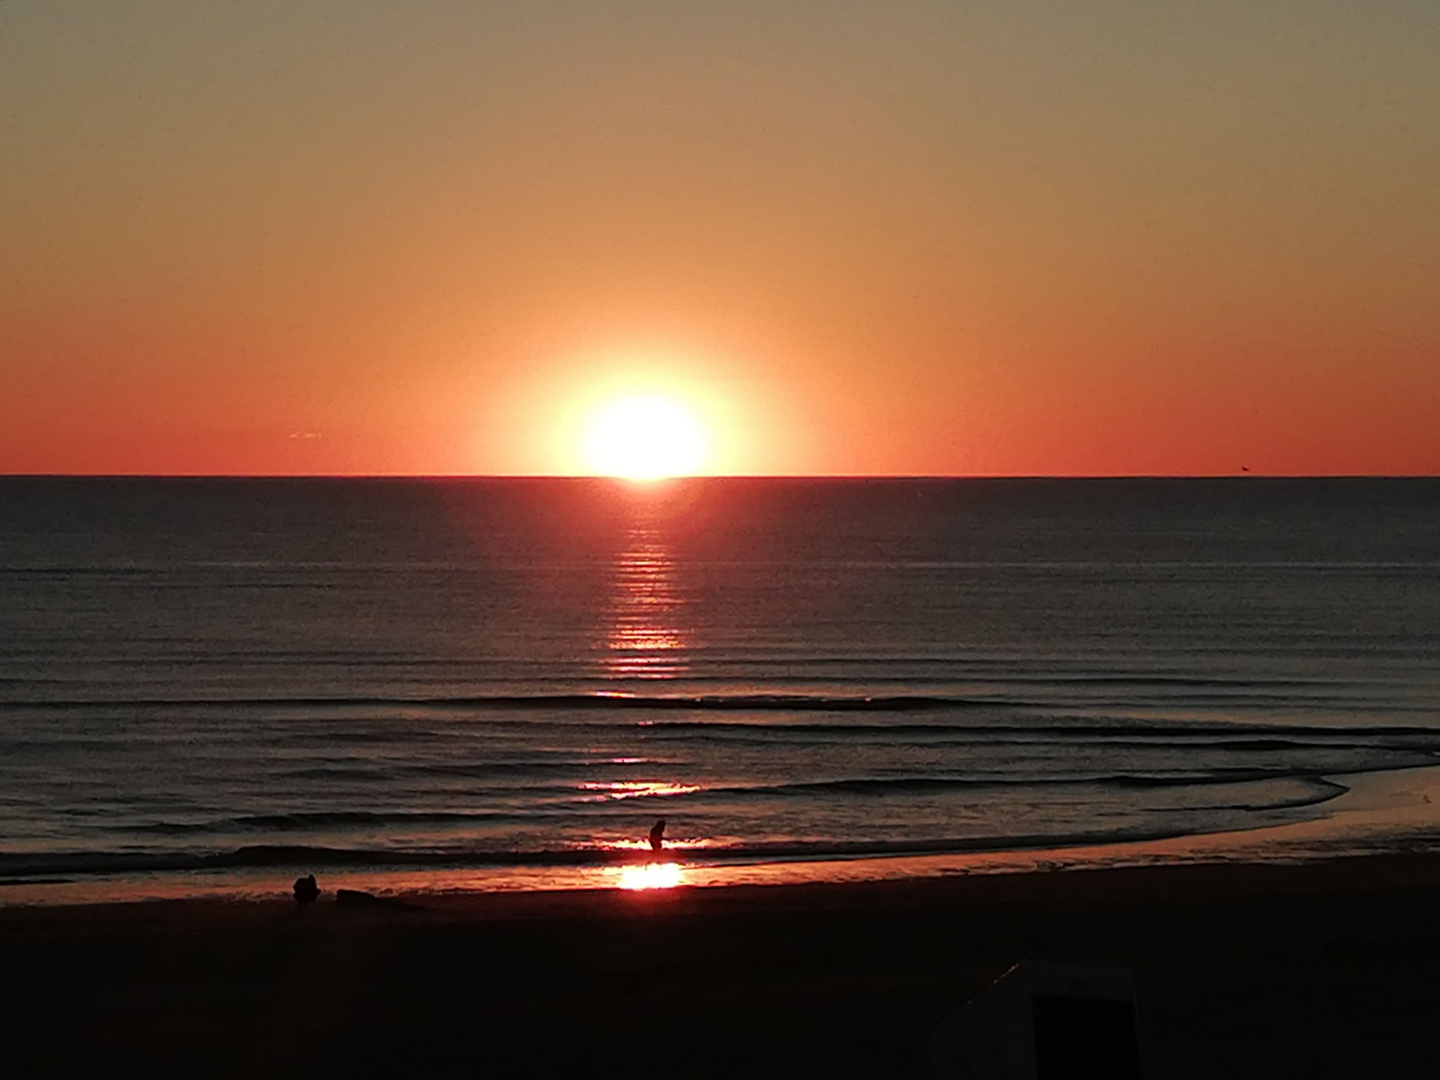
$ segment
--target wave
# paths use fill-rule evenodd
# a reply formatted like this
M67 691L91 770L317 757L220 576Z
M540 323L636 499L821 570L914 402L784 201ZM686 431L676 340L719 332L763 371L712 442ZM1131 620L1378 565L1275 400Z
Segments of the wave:
M399 777L451 777L483 780L509 777L572 776L578 773L591 774L599 770L655 767L665 763L652 757L604 758L561 757L556 759L479 762L475 761L412 763L388 763L384 765L317 764L276 772L277 779L330 781L341 780L387 780ZM328 744L352 741L347 739L303 740L322 741Z
M742 798L802 796L841 794L878 797L898 793L918 793L1030 787L1106 786L1133 789L1196 787L1290 780L1315 785L1328 792L1317 801L1325 801L1343 792L1346 788L1317 774L1289 769L1219 769L1186 774L1102 773L1047 778L967 777L941 777L849 778L775 785L737 786L706 789L702 794L716 794Z
M641 722L655 735L699 736L731 740L750 739L767 742L796 738L859 739L889 738L906 740L1022 743L1096 741L1112 748L1164 746L1199 750L1274 751L1323 748L1367 750L1388 748L1381 740L1402 740L1404 749L1440 751L1440 725L1375 725L1265 724L1176 720L1062 718L1048 717L1027 722L998 723L804 722L771 723L718 720L662 720Z
M115 698L69 698L10 700L0 703L9 707L69 709L108 706L159 708L214 707L371 708L458 708L486 710L598 709L796 711L906 711L959 709L990 706L1038 705L1042 703L999 697L968 697L917 695L873 696L842 696L762 694L675 696L602 692L522 695L372 696L346 696Z
M352 827L366 827L473 824L530 820L537 816L533 810L523 814L489 811L304 811L285 813L241 815L205 822L157 822L141 826L128 826L126 831L142 834L178 835L232 832L236 831L301 832Z
M1017 789L1098 786L1135 790L1216 787L1289 781L1308 789L1307 794L1234 804L1230 808L1260 809L1319 804L1344 792L1344 786L1317 774L1293 770L1235 769L1184 774L1138 773L1088 774L1054 778L962 777L858 777L766 785L738 785L627 794L627 814L646 804L692 803L714 797L730 801L845 796L880 798L894 795L959 793ZM186 836L223 835L239 832L294 833L435 826L467 826L523 823L568 816L574 812L561 806L545 811L529 806L521 810L327 810L241 815L196 822L161 822L125 826L124 832L140 835ZM1221 803L1202 803L1195 810L1223 808ZM571 795L579 794L571 787L551 789Z
M0 699L0 710L23 709L66 711L105 708L175 710L279 709L316 710L328 713L352 709L505 712L525 713L551 711L608 712L773 713L938 714L985 710L1054 716L1061 703L1001 695L968 696L913 694L888 695L754 694L662 695L599 691L525 695L190 697ZM1440 716L1434 725L1299 724L1193 721L1178 719L1093 719L1085 712L1048 724L1044 722L954 725L952 730L968 732L1086 733L1095 735L1144 733L1185 734L1212 732L1234 735L1265 732L1288 736L1351 733L1371 737L1391 735L1430 735L1440 739ZM772 726L772 730L862 732L873 729L906 734L944 730L939 723L875 725L872 729L857 723L838 725L796 723ZM1375 704L1365 706L1368 712L1414 711ZM691 721L692 725L718 731L724 722ZM675 731L686 721L653 721ZM423 738L425 733L411 730L406 739ZM346 738L365 738L365 733L349 732ZM1088 702L1086 710L1103 703Z
M282 873L295 868L346 867L445 868L598 866L648 860L649 852L584 845L532 850L485 850L470 841L403 848L343 847L320 844L252 844L216 851L85 851L0 853L0 885L101 875L266 870ZM671 857L709 863L867 857L992 851L1130 841L1192 834L1209 828L1204 817L1196 817L1187 829L1174 822L1038 834L894 841L778 841L671 850ZM275 834L392 826L492 824L511 815L500 813L443 811L315 811L238 817L210 823L161 823L136 831L174 835L251 829ZM1271 796L1203 804L1190 809L1197 815L1315 807L1346 792L1344 784L1318 776L1251 770L1241 773L1182 776L1127 773L1053 780L1046 784L1105 784L1141 788L1209 785L1224 788L1247 783L1288 780L1300 783L1302 790L1272 791ZM1028 782L990 779L899 777L886 779L856 778L752 788L710 789L730 799L757 797L870 796L901 792L955 791Z
M87 876L271 870L278 875L308 868L389 868L474 869L520 867L598 867L650 862L654 857L649 851L579 848L521 851L494 851L455 849L396 850L300 845L251 845L220 852L206 853L65 852L9 855L0 853L0 886L68 881ZM706 865L993 852L1160 839L1193 834L1197 829L1174 826L1135 826L1105 830L1023 834L1010 836L893 841L760 843L703 849L668 848L665 858Z

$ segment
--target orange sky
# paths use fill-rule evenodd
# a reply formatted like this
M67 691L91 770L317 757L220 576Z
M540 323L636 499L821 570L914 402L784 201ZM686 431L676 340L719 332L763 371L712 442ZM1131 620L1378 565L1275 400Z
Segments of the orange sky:
M0 473L545 473L574 471L586 410L612 392L656 386L702 403L721 472L903 474L1440 473L1440 5L1416 2L1043 3L535 0L523 4L8 0L0 15Z

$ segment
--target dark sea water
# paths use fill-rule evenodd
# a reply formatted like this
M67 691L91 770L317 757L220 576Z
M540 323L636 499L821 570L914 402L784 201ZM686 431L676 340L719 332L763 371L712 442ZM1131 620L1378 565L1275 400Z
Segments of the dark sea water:
M660 816L675 857L701 863L1008 849L1218 832L1323 815L1346 775L1440 763L1440 480L691 480L646 487L590 480L172 480L0 479L0 883L243 873L256 877L361 867L435 872L603 865L628 857Z

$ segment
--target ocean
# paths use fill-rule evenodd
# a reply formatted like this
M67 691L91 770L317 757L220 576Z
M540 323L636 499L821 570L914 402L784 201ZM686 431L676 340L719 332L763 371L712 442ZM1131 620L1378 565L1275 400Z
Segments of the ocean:
M663 817L667 882L775 866L892 865L896 859L1030 851L1233 834L1325 818L1356 777L1440 765L1440 481L1429 479L1212 479L1016 480L689 479L644 485L587 479L140 479L0 478L0 903L111 896L275 893L302 872L379 888L483 889L600 886L658 870L645 837ZM1429 845L1425 832L1345 839L1350 846Z

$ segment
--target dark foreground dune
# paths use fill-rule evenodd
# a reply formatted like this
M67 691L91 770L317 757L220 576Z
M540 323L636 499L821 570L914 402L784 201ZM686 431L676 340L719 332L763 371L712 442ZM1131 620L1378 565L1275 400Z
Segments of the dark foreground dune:
M1136 975L1147 1077L1440 1076L1440 856L1416 855L1343 860L1293 867L1207 866L1094 871L859 885L744 888L648 893L530 894L417 900L412 908L333 904L191 902L0 910L5 1073L13 1075L190 1071L199 1076L419 1075L430 1068L470 1076L929 1076L924 1039L938 1021L1021 957L1127 965Z

